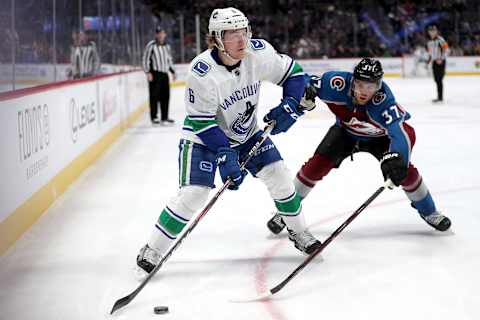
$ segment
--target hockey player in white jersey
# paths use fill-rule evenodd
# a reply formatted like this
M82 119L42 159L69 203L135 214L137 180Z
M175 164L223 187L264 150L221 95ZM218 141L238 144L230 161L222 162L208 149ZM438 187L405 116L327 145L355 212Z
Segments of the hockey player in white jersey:
M137 264L141 270L150 273L168 248L195 213L203 207L214 184L214 179L217 167L224 183L229 177L233 182L228 189L238 189L247 173L240 170L239 162L243 159L262 133L257 123L257 110L260 82L265 80L283 86L283 101L265 116L264 122L276 121L272 134L286 132L303 112L299 104L305 86L302 68L290 57L277 53L269 43L260 39L251 39L251 32L248 20L243 13L233 7L213 10L209 22L208 49L195 58L190 64L185 93L186 116L179 148L179 191L166 205L159 217L150 238L137 257ZM301 205L289 172L284 163L279 152L271 140L267 139L263 145L246 165L246 169L255 177L260 179L266 186L288 228L290 239L298 249L307 254L311 253L321 244L306 228Z

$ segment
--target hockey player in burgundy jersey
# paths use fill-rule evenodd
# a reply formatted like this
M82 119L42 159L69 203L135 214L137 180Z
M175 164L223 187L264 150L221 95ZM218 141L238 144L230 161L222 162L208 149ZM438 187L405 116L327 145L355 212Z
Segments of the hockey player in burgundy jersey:
M422 177L410 160L411 154L415 141L415 130L406 122L411 116L396 101L394 96L387 84L382 81L383 73L379 60L364 58L356 66L353 73L332 71L324 73L321 77L313 76L307 79L309 85L305 92L302 104L308 104L311 110L315 105L315 97L320 98L336 116L336 121L319 144L314 154L299 170L294 180L297 193L303 199L307 196L316 184L334 168L338 168L343 160L347 157L361 151L370 153L380 161L380 166L385 179L390 178L396 186L402 186L413 207L428 224L439 231L447 231L451 224L450 219L438 212L431 195ZM276 214L266 225L275 235L285 227L280 215Z

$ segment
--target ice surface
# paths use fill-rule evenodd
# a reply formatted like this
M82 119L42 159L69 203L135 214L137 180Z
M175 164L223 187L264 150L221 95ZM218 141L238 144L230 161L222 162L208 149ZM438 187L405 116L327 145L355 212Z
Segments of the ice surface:
M175 194L177 186L177 148L183 114L183 88L172 89L171 115L178 123L173 127L151 127L146 115L122 136L94 165L90 167L17 243L0 258L0 319L160 319L301 319L382 319L480 319L480 216L476 201L480 188L479 157L480 81L478 77L448 77L444 80L446 103L437 106L429 102L436 96L433 79L387 79L400 104L412 114L411 124L416 129L417 139L412 158L430 189L439 208L453 220L453 232L444 234L435 231L425 224L410 206L401 190L386 191L323 251L324 262L315 260L270 301L244 304L231 303L229 299L251 296L278 283L304 259L284 236L270 237L265 225L274 207L264 186L249 175L238 192L226 192L179 248L163 268L130 304L110 317L109 312L114 302L134 290L139 285L132 272L138 250L145 242L167 199ZM304 202L304 212L314 235L323 240L383 183L378 163L368 154L359 154L326 177ZM334 120L326 108L318 108L297 123L288 133L273 137L293 175L314 150ZM280 90L270 85L263 85L260 117L279 100ZM168 305L171 312L161 316L153 314L153 306Z

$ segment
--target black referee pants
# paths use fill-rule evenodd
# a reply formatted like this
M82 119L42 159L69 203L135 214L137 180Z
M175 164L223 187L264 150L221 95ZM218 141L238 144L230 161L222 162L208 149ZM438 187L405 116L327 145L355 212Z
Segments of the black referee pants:
M443 80L445 73L446 66L446 62L444 59L441 64L437 64L434 60L432 64L433 66L433 75L437 88L437 94L438 100L443 100Z
M152 121L157 118L158 108L158 103L160 103L160 107L161 115L160 120L163 121L168 119L170 88L168 73L152 71L153 76L153 80L149 84L150 111L150 117Z

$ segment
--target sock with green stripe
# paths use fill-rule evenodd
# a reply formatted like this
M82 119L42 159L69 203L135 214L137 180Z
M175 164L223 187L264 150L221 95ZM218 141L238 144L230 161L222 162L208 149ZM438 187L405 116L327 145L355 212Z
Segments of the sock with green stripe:
M304 216L302 212L301 200L297 192L295 192L287 198L274 200L277 209L288 229L300 232L306 229L306 224Z
M176 196L169 200L166 206L162 211L155 224L155 227L149 239L148 244L152 249L156 250L159 254L163 254L184 228L192 216L196 212L203 206L207 199L210 189L210 188L202 186L186 186L181 188Z

